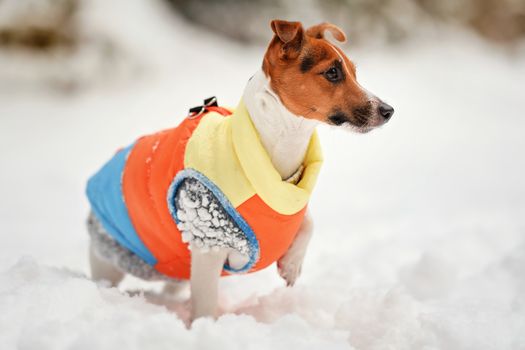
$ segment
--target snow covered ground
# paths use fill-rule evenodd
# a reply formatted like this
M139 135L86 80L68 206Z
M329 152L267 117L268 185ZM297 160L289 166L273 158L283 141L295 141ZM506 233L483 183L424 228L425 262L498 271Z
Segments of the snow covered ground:
M118 146L125 145L139 135L177 124L190 107L215 94L223 105L236 105L247 79L260 65L264 48L245 48L177 22L169 22L162 10L144 1L95 1L83 16L99 31L114 37L141 68L139 77L118 78L113 84L95 84L78 93L66 96L42 89L13 90L0 81L0 333L0 349L291 349L513 349L525 349L525 121L523 114L525 55L509 56L463 33L395 48L345 48L357 64L360 83L397 108L389 125L368 135L356 135L323 126L320 130L326 161L310 207L316 219L316 230L298 286L286 288L273 267L256 274L222 279L220 303L224 315L217 321L198 320L190 331L183 326L189 314L185 299L173 300L160 292L160 287L129 278L119 290L98 286L88 279L86 252L88 237L83 225L89 208L83 192L86 180ZM107 17L104 7L126 8L127 16Z

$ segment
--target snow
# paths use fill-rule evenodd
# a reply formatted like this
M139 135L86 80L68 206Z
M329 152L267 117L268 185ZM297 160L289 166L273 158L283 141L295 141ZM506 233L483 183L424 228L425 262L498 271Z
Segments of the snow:
M217 322L205 319L196 321L190 331L184 326L188 318L187 297L173 299L161 292L161 286L128 278L119 290L95 284L86 277L88 236L85 228L88 206L83 192L87 178L121 146L126 145L137 136L177 124L190 108L206 97L217 95L220 104L235 106L249 77L260 65L264 47L241 47L188 26L180 20L168 23L165 11L148 1L94 1L84 19L120 44L133 62L141 62L142 72L124 78L117 73L111 85L91 85L74 95L64 96L43 88L15 89L0 85L0 196L0 343L2 349L192 349L196 348L305 349L525 349L525 176L523 99L524 53L508 54L463 32L397 47L344 47L357 64L361 84L397 108L394 117L384 128L362 136L323 126L319 131L326 160L310 206L315 220L315 232L297 286L286 289L273 266L257 274L224 278L220 287L221 316ZM126 9L126 15L107 18L106 7Z

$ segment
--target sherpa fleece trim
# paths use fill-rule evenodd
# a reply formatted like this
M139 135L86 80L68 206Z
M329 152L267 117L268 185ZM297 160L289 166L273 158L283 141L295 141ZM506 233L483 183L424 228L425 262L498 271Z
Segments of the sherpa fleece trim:
M219 202L222 207L243 232L247 239L249 248L249 260L243 267L236 269L230 267L227 263L224 265L224 269L229 272L236 273L248 272L255 264L259 257L259 244L255 234L252 229L244 219L237 211L219 188L204 175L196 170L190 168L180 171L175 178L169 188L167 198L169 211L177 224L181 221L177 218L176 198L177 190L184 179L193 178L197 180L210 190Z

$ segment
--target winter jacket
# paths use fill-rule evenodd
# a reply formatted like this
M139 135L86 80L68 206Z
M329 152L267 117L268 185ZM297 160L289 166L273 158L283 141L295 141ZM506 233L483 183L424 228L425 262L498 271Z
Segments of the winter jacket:
M88 181L87 195L94 213L106 230L119 244L133 252L160 272L175 278L187 279L190 275L191 257L187 244L183 242L177 224L177 211L175 207L175 196L178 186L184 178L192 177L197 179L213 192L231 218L242 230L248 241L250 250L249 261L242 269L234 270L225 265L224 275L231 272L249 272L259 270L278 260L287 251L299 229L322 162L322 156L317 134L312 136L304 161L304 171L300 180L296 185L283 181L262 145L242 100L233 113L221 107L210 107L208 112L196 118L187 118L177 127L139 138L136 142L118 152Z

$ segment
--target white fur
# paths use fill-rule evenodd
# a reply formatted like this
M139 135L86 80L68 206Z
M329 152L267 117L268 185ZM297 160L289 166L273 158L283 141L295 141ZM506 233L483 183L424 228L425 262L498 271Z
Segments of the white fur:
M200 317L217 317L218 287L219 279L228 254L229 250L224 248L217 251L211 250L207 252L203 252L199 249L192 249L191 260L191 276L190 280L191 296L191 303L192 307L191 318L193 320Z
M243 100L260 137L261 141L267 152L275 168L280 174L282 179L286 179L295 173L302 163L312 134L319 121L307 119L292 113L283 105L280 99L270 87L270 81L260 69L249 81L243 95Z
M305 254L311 237L313 233L313 221L309 212L307 212L304 218L300 228L292 244L284 256L279 259L277 263L279 275L286 281L288 286L293 286L300 275Z
M97 255L96 250L92 243L90 243L89 252L89 258L91 274L93 280L98 281L104 281L112 287L116 287L121 282L125 275L125 273L121 271L115 266L109 262L108 262Z

